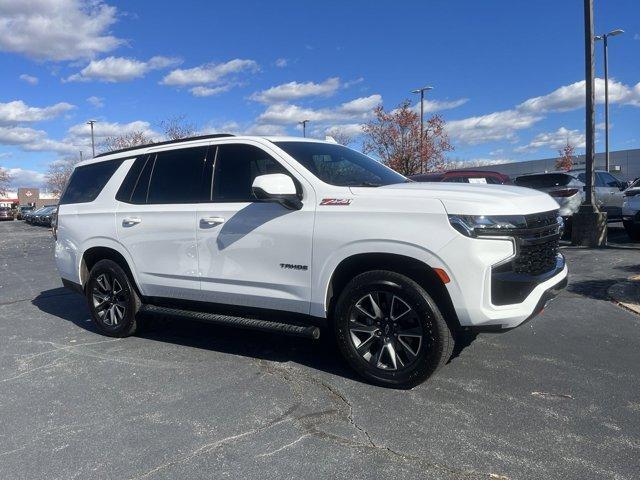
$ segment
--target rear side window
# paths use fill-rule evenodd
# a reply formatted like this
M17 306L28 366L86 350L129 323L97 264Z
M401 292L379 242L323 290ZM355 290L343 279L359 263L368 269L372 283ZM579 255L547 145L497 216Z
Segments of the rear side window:
M532 188L536 189L541 188L545 188L561 186L567 186L573 178L571 175L559 173L560 174L550 174L530 175L517 177L514 182L517 186Z
M146 162L147 156L143 156L143 157L136 159L130 168L116 195L116 200L124 202L130 202L131 196Z
M206 160L207 146L167 151L158 153L151 171L151 177L147 199L148 204L169 204L196 203L200 201L201 195L202 176Z
M252 192L252 185L256 176L267 174L280 173L289 174L280 164L264 151L254 146L238 144L219 145L215 162L212 197L214 202L252 202L257 201Z
M65 190L59 203L62 205L66 204L85 203L94 201L117 169L122 164L123 160L113 160L77 167L74 171Z

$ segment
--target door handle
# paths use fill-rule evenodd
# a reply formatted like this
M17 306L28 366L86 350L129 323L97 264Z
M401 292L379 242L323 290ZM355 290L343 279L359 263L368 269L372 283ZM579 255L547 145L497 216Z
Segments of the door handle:
M225 218L221 217L204 217L200 219L200 223L201 227L211 227L219 225L224 223L225 222Z
M136 217L127 217L122 220L122 223L123 227L129 227L137 225L137 224L141 223L141 219Z

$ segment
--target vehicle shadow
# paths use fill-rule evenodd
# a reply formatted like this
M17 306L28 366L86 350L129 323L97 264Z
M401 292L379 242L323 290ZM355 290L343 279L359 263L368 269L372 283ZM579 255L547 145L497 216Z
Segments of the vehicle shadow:
M328 330L323 329L320 340L315 341L306 339L262 332L225 327L183 319L173 319L145 314L141 317L144 326L136 336L144 339L161 342L281 363L292 362L359 382L364 383L343 361L340 353ZM99 333L92 321L84 297L62 287L41 292L31 303L44 312L70 322L85 330L95 333Z

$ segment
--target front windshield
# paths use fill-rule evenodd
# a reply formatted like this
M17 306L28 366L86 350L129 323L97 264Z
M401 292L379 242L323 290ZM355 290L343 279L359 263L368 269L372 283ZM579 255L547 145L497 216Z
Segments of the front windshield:
M283 141L285 142L273 142L324 182L336 186L353 186L374 187L407 182L406 178L371 158L341 145L316 142L307 142Z

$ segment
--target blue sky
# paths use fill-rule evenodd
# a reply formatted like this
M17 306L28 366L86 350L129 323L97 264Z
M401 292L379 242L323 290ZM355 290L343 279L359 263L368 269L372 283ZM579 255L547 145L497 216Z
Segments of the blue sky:
M444 116L455 151L448 156L455 160L520 160L553 156L568 138L580 147L584 142L584 58L582 0L492 1L460 0L424 1L333 1L209 2L36 0L28 2L0 0L0 165L11 170L18 183L39 183L49 163L81 151L90 154L87 119L96 119L97 138L140 129L157 139L160 120L183 115L203 132L223 131L264 134L301 134L296 122L308 117L311 134L321 137L336 130L356 133L380 101L389 109L411 95L411 89L426 84L436 87L427 96L426 108ZM611 149L640 148L640 3L635 0L595 0L596 33L622 27L627 33L610 40ZM602 77L602 48L597 43L596 76ZM598 132L598 150L604 149L601 126ZM597 123L603 122L602 104L598 106Z

